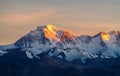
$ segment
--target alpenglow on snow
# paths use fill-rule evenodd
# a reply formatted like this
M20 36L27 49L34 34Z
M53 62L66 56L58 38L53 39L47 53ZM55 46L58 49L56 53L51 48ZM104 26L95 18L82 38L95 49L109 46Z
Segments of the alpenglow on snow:
M45 25L43 26L39 26L34 30L30 32L29 33L18 40L13 44L5 46L0 46L0 56L2 56L7 53L9 53L8 49L14 49L19 48L23 50L26 54L28 58L33 59L31 58L36 58L40 59L39 55L43 53L45 53L49 56L53 57L53 56L58 58L63 59L69 62L74 60L76 59L80 59L84 64L86 59L93 59L98 57L103 58L115 58L120 57L120 32L118 31L112 31L108 33L102 32L101 32L94 36L85 35L77 36L73 34L68 31L58 28L53 25Z

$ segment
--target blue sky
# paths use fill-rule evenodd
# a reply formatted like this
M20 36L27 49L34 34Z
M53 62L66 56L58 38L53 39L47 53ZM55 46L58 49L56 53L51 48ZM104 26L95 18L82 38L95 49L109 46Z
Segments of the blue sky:
M95 35L97 33L101 31L105 31L107 32L113 30L119 30L120 28L120 0L0 0L0 44L6 44L11 43L15 41L27 33L31 30L35 28L36 26L46 24L53 24L59 27L71 30L75 33L80 34L80 35L83 34Z

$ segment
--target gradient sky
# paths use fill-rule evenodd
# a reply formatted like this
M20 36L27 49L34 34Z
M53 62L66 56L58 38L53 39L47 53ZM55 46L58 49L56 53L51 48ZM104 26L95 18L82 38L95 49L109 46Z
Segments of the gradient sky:
M31 30L33 30L36 26L40 25L49 24L53 24L61 28L63 28L71 30L75 33L80 34L85 34L94 35L101 31L105 31L107 32L113 30L120 30L120 0L0 0L0 45L5 44L9 44L14 42L21 37L27 33Z

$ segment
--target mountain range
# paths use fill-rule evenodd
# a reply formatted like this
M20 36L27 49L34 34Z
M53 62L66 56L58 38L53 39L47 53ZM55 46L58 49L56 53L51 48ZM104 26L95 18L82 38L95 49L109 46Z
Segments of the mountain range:
M83 35L77 36L70 32L70 31L55 27L54 25L42 25L44 26L39 26L34 30L29 32L29 33L22 37L14 43L9 45L0 46L0 67L2 67L2 69L0 69L0 71L3 71L0 75L9 76L28 76L38 76L39 73L43 76L91 76L115 76L119 76L120 74L119 72L120 68L120 31L111 31L107 33L105 32L101 32L95 35L96 36ZM14 67L20 68L20 65L22 67L26 67L27 65L27 68L21 68L21 69L26 71L19 72L22 70L15 71L14 69L17 69ZM36 71L30 74L30 73L32 69L36 70ZM44 73L43 70L48 72L49 74ZM61 72L60 73L61 70L65 70ZM87 72L89 74L84 74ZM115 68L117 65L117 69ZM52 69L49 68L53 67L52 68ZM12 71L9 70L12 69ZM37 71L40 70L40 72ZM63 73L65 72L66 74Z

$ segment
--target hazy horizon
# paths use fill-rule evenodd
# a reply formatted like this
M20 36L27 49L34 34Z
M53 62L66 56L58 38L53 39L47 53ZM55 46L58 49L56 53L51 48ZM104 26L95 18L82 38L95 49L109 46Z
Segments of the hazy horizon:
M120 28L120 0L68 0L70 1L62 0L0 0L0 45L3 45L12 43L19 39L21 37L28 33L31 29L32 30L36 28L36 26L48 24L52 24L57 26L58 27L70 30L74 33L81 35L94 35L101 31L105 31L106 32L114 30L119 30Z

